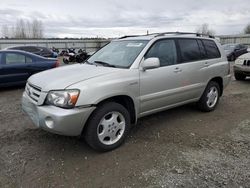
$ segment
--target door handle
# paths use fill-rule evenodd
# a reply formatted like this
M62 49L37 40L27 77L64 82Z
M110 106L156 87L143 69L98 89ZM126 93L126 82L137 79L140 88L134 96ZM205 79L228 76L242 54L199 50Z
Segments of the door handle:
M207 63L206 61L204 64L204 67L208 67L209 65L208 61Z
M183 72L181 71L183 70L178 67L177 66L174 70L175 73Z

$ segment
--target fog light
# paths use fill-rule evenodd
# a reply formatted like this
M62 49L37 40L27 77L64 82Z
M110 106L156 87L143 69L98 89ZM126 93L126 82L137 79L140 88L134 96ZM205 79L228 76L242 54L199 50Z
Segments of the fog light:
M53 129L54 127L54 122L52 118L50 117L46 117L45 119L45 123L48 128Z

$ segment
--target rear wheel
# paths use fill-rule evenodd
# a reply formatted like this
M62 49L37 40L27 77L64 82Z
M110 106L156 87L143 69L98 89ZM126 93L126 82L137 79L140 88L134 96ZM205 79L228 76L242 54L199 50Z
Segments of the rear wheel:
M110 103L105 103L96 109L91 116L88 122L84 135L86 141L90 146L96 150L101 151L109 151L114 149L118 147L122 144L126 137L129 131L130 127L130 117L129 113L126 108L119 104L114 102L108 102Z
M235 71L234 75L236 80L245 80L246 76L241 73L236 73Z
M213 111L216 107L219 101L220 95L220 88L218 83L213 81L209 82L203 94L198 103L198 106L200 110L207 112Z

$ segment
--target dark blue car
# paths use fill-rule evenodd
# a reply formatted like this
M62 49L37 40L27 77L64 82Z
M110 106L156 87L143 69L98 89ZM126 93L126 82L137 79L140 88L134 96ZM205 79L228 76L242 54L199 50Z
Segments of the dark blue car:
M0 87L18 85L24 85L29 77L33 74L46 70L57 67L59 66L59 62L57 59L47 58L33 54L28 52L13 50L1 50L0 53Z

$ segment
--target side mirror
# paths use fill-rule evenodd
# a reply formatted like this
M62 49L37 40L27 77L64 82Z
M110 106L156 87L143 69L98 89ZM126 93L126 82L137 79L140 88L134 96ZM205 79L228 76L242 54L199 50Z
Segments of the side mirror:
M160 62L159 58L152 57L147 59L146 59L142 62L141 66L144 71L148 69L152 69L160 67Z

